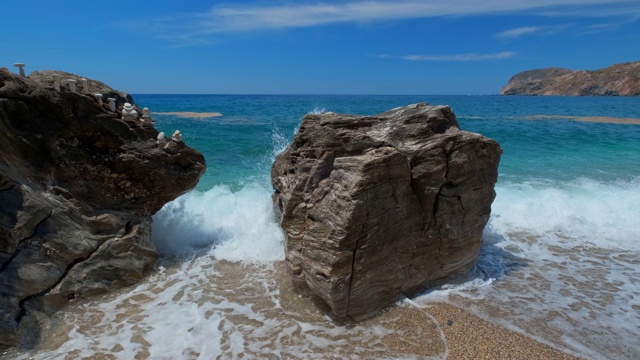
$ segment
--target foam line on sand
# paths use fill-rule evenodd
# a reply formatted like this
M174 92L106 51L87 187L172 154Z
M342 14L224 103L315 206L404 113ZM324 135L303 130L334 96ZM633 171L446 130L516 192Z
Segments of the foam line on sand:
M446 343L446 356L450 359L518 359L581 359L573 355L568 354L546 344L537 341L521 334L491 323L484 320L471 313L446 303L436 303L423 310L437 321Z

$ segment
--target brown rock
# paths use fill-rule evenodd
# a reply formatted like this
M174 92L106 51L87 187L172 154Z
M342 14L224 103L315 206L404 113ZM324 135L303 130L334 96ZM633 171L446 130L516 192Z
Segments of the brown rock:
M364 318L391 304L404 294L410 295L469 270L475 263L481 243L482 231L489 217L501 150L497 142L477 134L461 131L454 114L449 107L417 104L369 117L329 113L305 116L293 141L276 159L272 168L273 199L275 209L286 235L286 263L297 285L312 292L327 302L338 317Z
M631 62L618 64L602 69L591 71L586 70L574 71L568 69L554 68L531 70L525 71L517 74L510 79L507 85L502 88L501 94L506 95L557 95L580 96L640 96L640 62Z
M36 340L44 313L50 314L72 299L98 294L137 283L154 264L158 256L151 242L151 216L165 204L194 187L205 169L204 156L181 143L162 148L156 146L157 129L137 121L124 121L106 106L100 107L91 95L55 90L41 79L17 76L0 67L0 345L23 345Z

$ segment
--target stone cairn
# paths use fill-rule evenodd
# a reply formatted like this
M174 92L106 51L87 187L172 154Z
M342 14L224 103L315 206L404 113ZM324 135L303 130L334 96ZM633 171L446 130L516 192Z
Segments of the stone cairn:
M121 120L139 120L143 123L148 124L154 124L154 120L151 116L151 113L148 107L143 108L141 116L131 103L125 102L121 110L122 115ZM70 78L68 79L62 79L60 74L55 73L50 76L53 78L53 88L58 92L62 91L62 85L66 84L72 93L78 93L78 80ZM82 85L82 92L87 95L92 96L100 107L104 107L105 104L102 93L91 93L91 83L87 78L81 77L80 82ZM162 132L158 134L157 143L158 147L164 147L168 145L168 141L165 134ZM117 112L116 98L110 97L106 99L108 107L111 112ZM179 143L183 142L182 133L177 129L170 138L175 142ZM27 77L24 68L27 65L18 62L13 65L19 69L20 76Z

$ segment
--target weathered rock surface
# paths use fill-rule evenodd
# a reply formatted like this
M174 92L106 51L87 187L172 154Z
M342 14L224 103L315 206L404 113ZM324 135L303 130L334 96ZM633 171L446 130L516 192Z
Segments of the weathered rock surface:
M100 107L93 97L63 89L60 93L37 77L26 78L15 75L0 67L0 344L15 345L25 344L37 338L41 318L59 308L71 299L89 296L136 283L153 266L158 256L151 242L151 216L165 204L194 187L205 169L205 160L200 153L180 143L172 142L162 150L156 146L157 130L150 125L139 121L123 121L105 105ZM133 101L128 94L121 93L122 100Z
M296 285L321 297L338 317L366 318L394 302L402 295L411 295L466 271L474 266L480 248L482 232L489 218L501 149L498 143L481 135L460 130L455 115L449 107L417 104L368 117L329 113L305 116L293 141L276 159L272 168L273 199L274 207L286 236L286 263Z
M541 69L525 71L517 74L510 79L507 85L502 88L501 94L506 95L557 95L580 96L640 96L640 62L631 62L618 64L602 69L591 71L586 70L574 71L568 69L554 68Z
M102 94L103 102L106 103L109 97L116 99L116 106L120 109L124 103L128 102L134 105L134 101L131 95L125 92L116 90L104 83L98 80L87 78L74 74L62 71L50 70L37 70L28 75L28 77L46 87L53 87L55 82L52 74L58 74L60 77L60 86L62 91L70 91L68 87L68 80L75 80L77 84L77 92L84 94L94 94L98 93ZM89 89L84 88L83 78L85 79Z

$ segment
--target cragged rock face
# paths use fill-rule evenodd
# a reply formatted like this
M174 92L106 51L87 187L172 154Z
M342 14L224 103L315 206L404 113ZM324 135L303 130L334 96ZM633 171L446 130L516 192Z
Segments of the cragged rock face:
M551 95L574 96L640 96L640 61L632 62L616 64L605 68L592 71L584 70L573 71L568 69L556 68L537 69L524 71L513 76L501 90L502 95Z
M498 143L481 135L460 130L454 114L449 107L417 104L373 116L365 117L329 113L305 116L293 141L276 159L272 168L273 199L274 207L286 236L286 262L296 284L323 299L337 317L366 318L388 306L404 295L411 295L465 272L474 266L480 248L482 232L489 218L499 160L502 152Z
M121 120L118 114L110 111L107 105L99 106L92 95L53 90L52 84L15 75L0 67L0 344L29 346L29 342L37 340L38 330L44 314L50 314L71 300L101 293L137 283L154 264L158 256L151 242L151 216L165 204L194 187L206 168L203 155L181 143L172 143L161 149L156 146L157 130L147 123Z

